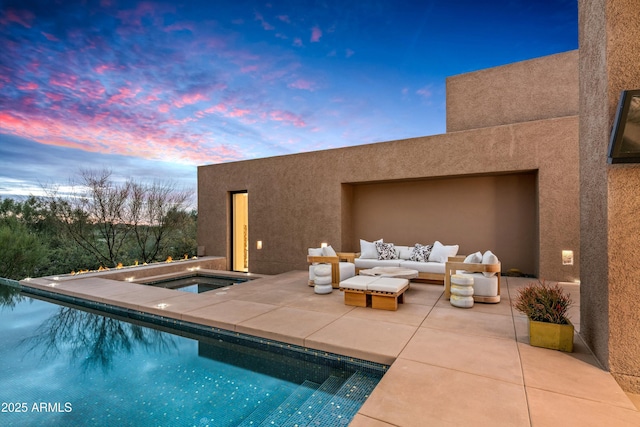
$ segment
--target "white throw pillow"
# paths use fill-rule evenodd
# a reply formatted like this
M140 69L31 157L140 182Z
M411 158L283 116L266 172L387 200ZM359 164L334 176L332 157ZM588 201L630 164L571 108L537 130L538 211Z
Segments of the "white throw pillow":
M478 251L469 255L465 258L464 263L482 263L482 259L483 257L482 253Z
M478 251L469 255L464 259L464 263L472 263L477 264L482 263L482 253ZM473 273L473 271L471 271L463 270L464 273Z
M322 256L322 248L309 248L308 251L308 255L311 256Z
M482 264L497 264L499 261L496 255L494 254L489 250L483 254L482 259ZM484 277L492 277L496 275L498 273L494 272L483 272Z
M375 243L378 242L383 242L383 239L380 239L374 242L370 242L365 240L360 239L360 259L378 259L378 254Z
M459 245L451 245L447 246L443 245L438 240L434 244L428 259L429 262L434 262L445 263L449 257L456 255L459 249Z
M333 248L330 245L323 248L322 249L322 256L334 257L338 255L337 254Z

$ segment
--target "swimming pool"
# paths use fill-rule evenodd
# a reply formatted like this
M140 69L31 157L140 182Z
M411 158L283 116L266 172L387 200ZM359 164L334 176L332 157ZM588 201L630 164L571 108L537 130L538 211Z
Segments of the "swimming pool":
M234 285L234 284L243 283L251 280L247 278L228 276L224 276L205 274L193 274L184 276L147 282L143 282L143 284L159 287L167 288L190 293L201 293Z
M384 373L386 366L317 351L110 306L108 313L59 301L50 301L0 284L0 407L0 426L58 425L205 426L270 425L347 425Z

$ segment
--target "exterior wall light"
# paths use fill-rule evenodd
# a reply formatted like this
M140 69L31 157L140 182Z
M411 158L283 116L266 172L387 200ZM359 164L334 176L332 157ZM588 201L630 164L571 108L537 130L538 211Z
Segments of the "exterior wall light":
M256 244L256 246L257 250L261 250L263 247L263 242L262 240L258 240Z
M562 250L562 264L564 265L568 265L572 266L574 263L574 255L572 250Z
M324 248L328 246L329 245L325 242L322 242L321 244L321 248Z

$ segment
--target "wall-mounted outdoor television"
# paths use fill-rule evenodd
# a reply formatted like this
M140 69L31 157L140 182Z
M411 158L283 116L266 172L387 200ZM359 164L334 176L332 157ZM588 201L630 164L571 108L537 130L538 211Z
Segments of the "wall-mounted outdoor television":
M628 90L622 91L614 122L609 146L608 163L640 163L640 90Z

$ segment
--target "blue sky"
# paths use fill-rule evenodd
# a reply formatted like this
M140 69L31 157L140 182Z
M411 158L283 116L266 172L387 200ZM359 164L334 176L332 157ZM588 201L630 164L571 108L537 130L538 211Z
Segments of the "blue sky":
M116 177L168 181L196 193L196 166L445 133L445 77L578 48L577 0L532 1L402 1L396 0L252 1L204 0L163 2L155 1L58 1L2 0L0 8L0 197L39 194L42 186L64 185L83 168L111 169Z

